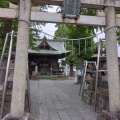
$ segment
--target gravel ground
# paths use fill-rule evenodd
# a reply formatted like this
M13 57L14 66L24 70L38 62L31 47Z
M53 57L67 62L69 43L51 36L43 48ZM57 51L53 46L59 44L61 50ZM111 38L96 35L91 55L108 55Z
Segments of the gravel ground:
M57 81L47 80L43 79L45 80L32 80L30 81L31 105L31 114L34 118L36 120L97 120L97 114L93 111L93 107L82 101L78 93L79 93L79 85L74 84L74 80L70 79L71 80L61 80Z

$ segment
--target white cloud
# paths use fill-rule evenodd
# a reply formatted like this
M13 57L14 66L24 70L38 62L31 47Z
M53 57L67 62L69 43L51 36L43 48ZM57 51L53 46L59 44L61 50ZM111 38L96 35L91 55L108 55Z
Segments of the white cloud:
M53 23L48 23L44 26L41 26L43 31L44 32L50 35L54 36L54 34L57 29L55 26L57 24ZM55 13L57 9L59 6L52 6L52 9L51 7L49 8L48 6L48 12ZM52 39L52 37L49 37L47 34L46 36L47 38ZM44 34L44 33L42 33L41 35L43 38Z
M52 23L48 23L44 26L46 27L42 26L42 28L43 32L44 32L50 35L54 36L54 32L58 29L54 26L57 25ZM45 36L50 39L53 38L47 35ZM42 37L46 34L43 33L41 35Z
M52 8L49 8L48 6L48 12L54 13L58 11L56 10L60 7L58 6L52 6Z

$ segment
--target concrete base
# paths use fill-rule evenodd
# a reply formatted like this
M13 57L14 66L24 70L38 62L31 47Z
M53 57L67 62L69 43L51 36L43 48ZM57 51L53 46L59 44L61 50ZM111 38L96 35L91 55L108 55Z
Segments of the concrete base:
M14 117L9 114L8 114L1 120L34 120L30 115L29 113L24 113L26 114L22 117Z
M120 120L119 113L112 113L106 110L103 110L102 114L97 117L97 120L105 120L103 119L108 120Z

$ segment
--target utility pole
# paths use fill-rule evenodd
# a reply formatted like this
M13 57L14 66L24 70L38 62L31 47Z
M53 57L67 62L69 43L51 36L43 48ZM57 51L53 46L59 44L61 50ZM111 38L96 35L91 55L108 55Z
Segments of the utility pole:
M14 76L13 85L12 98L11 107L10 116L17 117L23 117L24 115L24 107L25 97L26 81L26 72L28 60L28 54L29 38L30 22L31 3L31 0L20 0L19 13L18 33L17 38L16 56L15 61L15 67Z
M107 0L106 3L112 5L106 8L106 20L107 24L105 28L106 32L105 30L106 40L106 46L107 62L107 68L108 78L109 94L109 102L110 112L115 113L119 111L120 109L120 84L119 73L118 60L117 43L116 26L116 19L115 8L113 7L114 5L114 0Z

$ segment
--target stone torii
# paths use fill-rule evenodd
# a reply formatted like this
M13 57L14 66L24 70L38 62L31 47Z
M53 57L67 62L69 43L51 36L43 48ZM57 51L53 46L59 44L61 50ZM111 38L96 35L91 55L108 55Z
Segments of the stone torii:
M119 74L118 63L117 46L116 27L120 25L120 16L115 14L115 10L120 10L120 2L116 0L81 0L81 7L84 8L89 8L102 9L102 11L105 7L105 13L99 16L89 16L81 15L79 19L78 20L62 19L62 15L57 13L47 13L35 12L31 11L31 6L32 2L35 3L43 3L53 5L62 5L62 0L10 0L8 1L15 2L19 2L19 10L13 9L0 8L0 18L9 19L14 19L18 20L18 30L17 43L16 52L15 69L13 86L12 99L10 115L12 117L24 117L24 110L25 90L26 71L27 65L28 55L29 35L30 25L30 21L43 21L47 22L64 23L80 24L87 25L95 25L104 26L106 30L105 34L106 36L106 43L107 63L108 74L109 94L109 100L110 112L115 113L119 111L120 109L120 89Z

